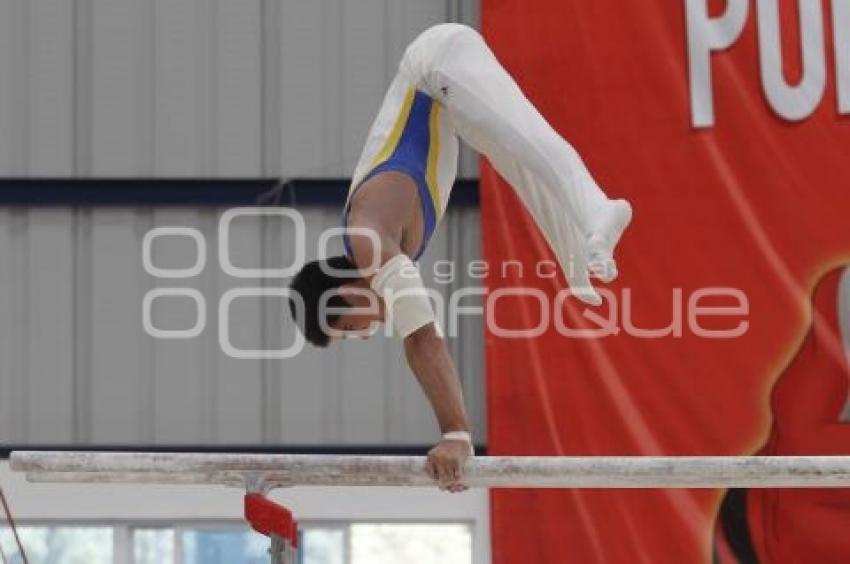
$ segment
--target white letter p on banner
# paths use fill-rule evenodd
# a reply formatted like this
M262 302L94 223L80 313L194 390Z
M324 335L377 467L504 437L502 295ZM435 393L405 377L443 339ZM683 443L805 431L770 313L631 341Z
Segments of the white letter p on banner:
M810 116L823 98L826 85L826 65L822 7L820 0L798 0L802 46L803 75L801 81L796 85L789 85L784 77L779 6L778 0L757 0L757 18L761 76L765 95L772 109L781 117L789 121L800 121Z
M711 52L729 48L741 34L748 14L748 0L728 0L725 13L718 18L710 18L708 11L708 0L685 0L686 13L692 120L693 126L700 128L709 127L714 124L714 115L711 64Z

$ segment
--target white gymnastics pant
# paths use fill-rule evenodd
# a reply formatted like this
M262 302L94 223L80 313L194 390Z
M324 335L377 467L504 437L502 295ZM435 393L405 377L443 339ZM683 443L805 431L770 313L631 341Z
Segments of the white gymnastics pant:
M399 73L391 86L368 140L354 179L363 175L388 133L408 88L413 87L426 93L437 101L447 115L438 116L440 146L437 150L437 170L432 175L439 180L443 208L447 202L456 169L457 136L485 156L497 171L513 188L530 213L554 252L576 297L597 304L600 300L590 283L588 272L588 239L597 229L597 219L610 201L598 186L575 149L556 132L529 101L477 32L469 27L457 24L441 24L426 30L407 49L401 63Z

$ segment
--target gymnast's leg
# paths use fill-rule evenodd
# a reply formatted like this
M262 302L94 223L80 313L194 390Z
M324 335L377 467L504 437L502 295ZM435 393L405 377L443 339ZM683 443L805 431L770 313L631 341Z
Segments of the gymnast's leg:
M589 283L589 273L609 282L616 277L616 266L613 260L614 249L623 231L631 219L631 206L624 200L610 200L596 183L575 149L555 131L527 99L477 32L465 26L446 24L425 32L411 47L405 59L408 65L421 65L411 73L420 75L430 92L447 108L460 138L487 157L496 170L508 181L529 211L555 253L575 294L588 303L597 304L602 301ZM441 37L428 43L428 33Z

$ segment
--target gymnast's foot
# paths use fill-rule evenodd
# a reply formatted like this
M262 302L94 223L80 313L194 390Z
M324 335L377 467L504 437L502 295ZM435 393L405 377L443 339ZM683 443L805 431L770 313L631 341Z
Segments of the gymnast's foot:
M606 283L615 280L618 274L616 263L613 257L615 248L621 237L623 232L632 220L632 208L628 201L622 199L605 201L595 214L592 231L587 239L588 259L588 270L591 275Z

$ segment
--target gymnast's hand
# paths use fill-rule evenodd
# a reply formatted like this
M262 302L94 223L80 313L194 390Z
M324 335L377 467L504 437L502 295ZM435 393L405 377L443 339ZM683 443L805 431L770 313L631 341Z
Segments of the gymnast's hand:
M426 466L427 474L437 481L441 490L457 493L469 488L462 483L463 468L471 453L469 444L465 441L444 439L429 451Z

